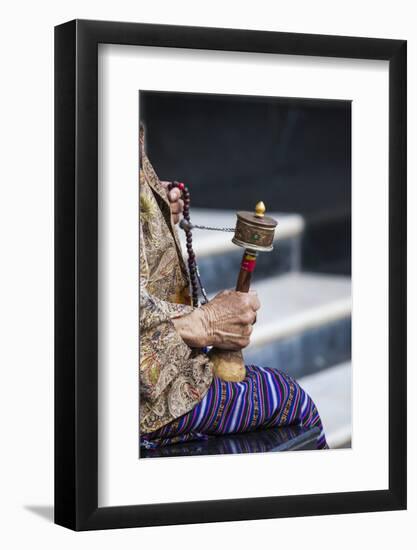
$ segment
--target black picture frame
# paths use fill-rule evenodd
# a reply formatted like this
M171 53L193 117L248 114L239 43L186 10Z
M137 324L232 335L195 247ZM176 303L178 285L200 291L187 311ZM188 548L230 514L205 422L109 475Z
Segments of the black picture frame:
M406 509L406 41L212 28L205 28L97 21L74 20L55 27L55 523L76 530L85 530L317 515ZM98 131L98 45L104 43L215 50L379 60L389 61L389 403L389 488L385 490L254 498L112 507L98 507L98 353L97 346L98 324Z

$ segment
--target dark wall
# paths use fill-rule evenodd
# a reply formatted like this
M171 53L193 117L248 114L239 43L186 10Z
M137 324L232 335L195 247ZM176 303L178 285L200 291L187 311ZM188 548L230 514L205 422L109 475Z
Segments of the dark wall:
M307 268L311 268L308 251L318 247L325 256L325 233L337 227L337 239L333 234L330 258L325 259L327 264L336 261L345 264L340 270L345 273L350 267L351 154L351 101L322 100L157 92L140 92L140 117L146 128L146 148L151 161L161 179L184 181L190 188L193 205L207 208L252 209L256 200L263 200L270 211L295 212L303 214L308 224L306 239L308 246L305 257ZM316 241L314 235L320 235Z

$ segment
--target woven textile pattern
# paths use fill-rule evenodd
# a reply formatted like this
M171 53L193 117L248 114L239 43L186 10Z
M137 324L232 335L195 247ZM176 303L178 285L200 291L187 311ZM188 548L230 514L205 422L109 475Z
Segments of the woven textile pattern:
M215 377L205 397L193 410L158 430L141 438L141 445L147 448L151 448L194 439L202 439L214 435L240 433L281 426L298 425L307 428L318 426L321 430L317 444L318 449L327 448L326 440L318 410L310 397L292 377L278 370L251 365L246 367L247 371L246 378L241 382L226 382Z

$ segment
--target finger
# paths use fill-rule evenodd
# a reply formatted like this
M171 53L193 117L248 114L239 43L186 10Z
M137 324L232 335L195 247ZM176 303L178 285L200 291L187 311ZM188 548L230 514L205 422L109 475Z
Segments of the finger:
M236 294L239 295L240 299L243 301L241 302L255 311L260 308L260 304L257 293L255 290L249 290L249 291L244 293L244 292L237 291Z
M239 327L238 332L232 332L220 329L214 329L214 334L217 339L224 341L236 341L240 339L242 335L242 329L240 328Z
M173 214L172 217L172 221L174 224L178 224L180 219L180 216L177 214Z
M234 292L234 291L230 289L226 289L221 291L213 298L213 299L227 296Z
M242 349L248 346L250 341L249 342L249 338L241 338L238 343L241 349Z
M183 210L183 205L182 201L178 201L174 203L171 203L171 212L174 214L180 214Z
M237 351L241 350L243 346L236 342L219 342L221 343L216 343L215 347L218 349L223 349L229 351Z
M251 325L245 325L242 330L242 336L248 337L252 334L253 328L253 326Z
M250 311L247 311L240 316L240 324L243 325L252 325L254 322L256 318L256 314L255 313L253 310L248 310Z
M179 189L175 188L173 188L170 192L169 190L168 197L170 202L173 203L177 202L180 198L181 197L181 193Z
M250 291L248 294L249 298L249 302L253 310L255 311L259 310L261 305L258 297L256 291Z

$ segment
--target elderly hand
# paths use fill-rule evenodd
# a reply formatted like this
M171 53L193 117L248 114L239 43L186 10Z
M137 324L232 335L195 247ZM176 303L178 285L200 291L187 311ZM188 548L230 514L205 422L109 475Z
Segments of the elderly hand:
M239 350L249 345L252 326L256 320L256 311L261 307L255 290L245 293L230 290L226 290L218 294L210 301L190 314L173 320L175 328L185 342L191 347L215 346L217 348L231 350Z
M181 193L178 188L174 188L167 193L168 199L170 203L171 214L173 223L176 224L180 221L180 216L183 211L184 203L181 198ZM161 184L167 189L169 182L165 181L161 181Z

